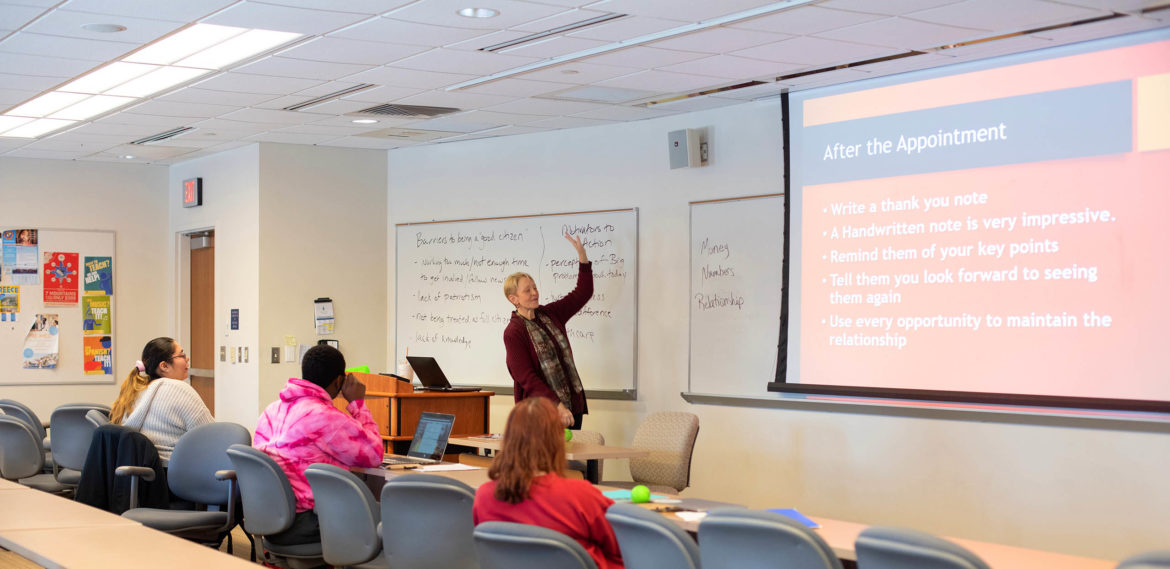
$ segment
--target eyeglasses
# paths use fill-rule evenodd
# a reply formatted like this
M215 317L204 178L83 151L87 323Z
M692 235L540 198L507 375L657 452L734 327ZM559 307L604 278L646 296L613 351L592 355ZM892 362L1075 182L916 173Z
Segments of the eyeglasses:
M172 361L176 358L181 358L185 360L185 361L188 360L188 356L184 353L186 352L182 352L173 356L169 359Z

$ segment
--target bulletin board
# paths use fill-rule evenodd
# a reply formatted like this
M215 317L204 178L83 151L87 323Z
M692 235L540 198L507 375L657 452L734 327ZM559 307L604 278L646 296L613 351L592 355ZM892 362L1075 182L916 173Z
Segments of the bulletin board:
M117 373L114 369L117 319L115 309L115 231L54 229L33 227L24 228L0 227L0 385L114 384Z

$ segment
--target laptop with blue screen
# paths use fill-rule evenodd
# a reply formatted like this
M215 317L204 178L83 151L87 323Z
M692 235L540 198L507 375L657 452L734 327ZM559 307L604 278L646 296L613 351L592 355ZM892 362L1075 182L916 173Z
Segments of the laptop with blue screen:
M441 461L448 443L456 415L428 412L423 412L420 417L413 436L407 455L385 454L382 466L436 464Z

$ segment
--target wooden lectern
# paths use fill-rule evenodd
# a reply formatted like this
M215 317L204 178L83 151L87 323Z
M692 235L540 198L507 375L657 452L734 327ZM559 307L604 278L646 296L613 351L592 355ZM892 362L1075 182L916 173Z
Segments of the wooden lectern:
M377 374L354 372L355 376L367 386L366 404L379 428L388 452L404 454L412 438L422 411L453 414L455 418L451 437L460 437L486 435L490 432L490 398L495 392L440 392L414 391L412 383ZM347 403L341 396L333 401L339 409L344 409Z

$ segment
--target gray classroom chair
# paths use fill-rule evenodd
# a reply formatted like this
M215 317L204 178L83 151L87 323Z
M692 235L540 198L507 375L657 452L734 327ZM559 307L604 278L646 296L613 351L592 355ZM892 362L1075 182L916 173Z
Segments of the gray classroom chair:
M474 540L482 569L597 569L597 565L585 549L573 539L556 531L542 527L516 523L491 521L481 523L474 529Z
M718 508L710 511L699 524L698 537L703 569L842 569L842 563L828 544L810 528L795 520L777 513L739 508Z
M1170 569L1170 550L1160 550L1147 552L1135 555L1127 558L1118 564L1117 569Z
M873 526L862 531L856 541L855 547L859 569L989 569L988 565L975 554L956 544L925 532L903 528Z
M19 481L41 473L44 463L44 456L41 440L31 427L23 420L5 414L0 416L0 478L12 481Z
M264 562L294 569L315 567L324 564L321 543L286 545L272 543L268 537L282 533L292 526L296 512L296 501L287 477L277 463L267 454L246 444L236 444L228 447L227 454L235 469L244 514L243 527L248 534L261 536Z
M380 509L369 487L349 471L330 464L316 463L306 468L305 474L312 490L321 536L321 548L325 562L336 567L358 567L364 569L389 568L382 554L382 539L379 531Z
M605 515L617 537L626 569L657 569L663 567L678 569L700 569L700 552L695 540L675 523L658 513L633 504L618 503L610 506Z
M93 433L97 428L86 416L89 411L98 410L108 414L110 410L110 406L99 404L80 403L60 405L52 413L50 419L50 428L54 461L57 467L56 475L57 481L68 486L76 487L80 479L80 472L84 465Z
M96 428L111 422L108 414L98 409L90 409L85 415L86 420L88 421Z
M392 569L427 569L433 567L448 569L479 569L473 536L474 527L472 514L475 492L471 487L455 479L431 474L407 474L391 478L381 490L382 541L386 560Z
M50 443L48 435L45 428L45 425L32 409L20 402L10 399L0 399L0 413L6 414L22 420L26 421L42 441L46 453L50 452ZM47 464L51 459L47 453L45 460Z
M605 441L604 437L600 432L584 430L574 431L572 442L578 442L582 443L604 445ZM587 461L575 460L570 460L568 463L568 469L581 472L583 475L587 473ZM604 460L597 460L597 481L602 480L603 472Z
M650 450L650 456L630 459L629 464L632 481L603 481L602 485L628 489L638 484L647 485L652 492L675 494L688 487L693 450L699 429L699 421L696 414L684 412L657 412L649 415L636 430L631 448Z
M197 427L182 435L175 445L167 471L167 483L172 494L179 499L195 503L200 510L179 510L136 507L137 491L130 493L130 508L121 515L152 528L206 544L218 545L227 535L231 551L230 530L238 523L237 508L238 496L232 464L226 453L229 446L251 443L251 433L239 424L228 422L214 422ZM122 466L115 471L120 475L144 476L148 480L153 480L154 471L144 467ZM211 505L217 506L216 510L202 508Z

